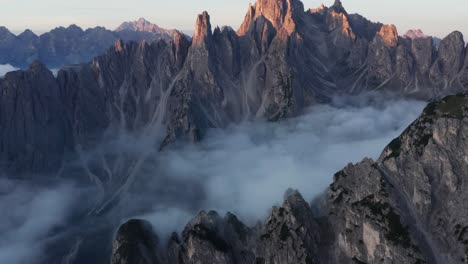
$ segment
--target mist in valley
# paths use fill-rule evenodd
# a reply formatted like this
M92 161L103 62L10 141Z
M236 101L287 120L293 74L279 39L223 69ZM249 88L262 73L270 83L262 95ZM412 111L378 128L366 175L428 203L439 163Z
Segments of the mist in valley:
M131 156L145 153L145 160L130 183L119 179L103 179L96 181L83 177L88 183L79 183L66 177L55 177L52 184L33 186L19 180L4 180L0 185L0 205L7 214L0 219L0 263L22 264L42 261L53 247L65 240L71 245L62 245L67 253L65 259L72 262L80 245L85 244L89 235L104 226L115 231L119 224L131 218L141 218L150 221L160 236L165 238L173 231L181 231L186 223L200 210L216 210L222 215L230 211L249 225L264 219L271 207L282 202L284 192L289 188L298 189L308 201L325 191L332 180L335 173L351 162L355 163L367 157L376 159L387 144L404 130L422 112L425 102L398 99L375 95L371 96L336 98L328 105L317 105L311 108L302 116L274 123L258 120L235 125L222 129L211 129L203 141L197 144L176 144L160 153L157 147L145 137L126 135L102 145L99 150L86 154L90 160L96 159L95 153L109 154L123 151ZM110 248L113 234L108 234L101 237ZM105 207L100 206L107 200L102 197L112 197ZM115 190L123 190L113 197ZM125 182L126 188L117 188ZM102 182L98 187L95 182Z

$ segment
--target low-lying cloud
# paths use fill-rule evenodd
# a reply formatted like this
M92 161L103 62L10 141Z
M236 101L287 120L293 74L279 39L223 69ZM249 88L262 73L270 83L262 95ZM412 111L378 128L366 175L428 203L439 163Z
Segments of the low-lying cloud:
M62 184L51 186L47 188L35 186L23 182L12 180L0 179L0 208L2 208L2 215L0 219L0 263L9 263L14 264L33 263L39 260L45 248L45 243L52 229L67 225L66 220L67 216L71 211L71 207L73 199L73 189L70 185Z
M8 181L0 182L0 200L0 208L10 213L0 219L0 263L20 264L37 262L45 254L56 249L44 250L45 242L54 245L54 237L61 237L55 243L67 248L66 259L73 263L88 261L80 257L81 247L85 250L102 251L103 258L108 257L112 234L98 233L101 227L115 230L118 224L130 218L144 218L150 221L161 236L165 237L175 230L180 231L189 220L200 210L217 210L221 215L229 211L238 215L240 219L250 224L265 217L271 207L282 202L283 193L289 188L298 189L309 202L317 195L323 192L331 182L334 174L350 162L358 162L365 157L377 158L385 146L403 131L420 113L426 103L415 101L370 96L355 98L337 98L331 105L315 105L303 116L275 123L254 121L232 126L228 128L210 130L204 140L198 144L188 144L175 146L161 153L145 139L129 135L111 143L87 156L87 162L100 161L96 153L126 153L126 159L139 153L151 153L146 161L136 173L136 177L129 187L113 205L98 212L93 200L102 195L87 195L104 188L104 196L109 197L121 182L122 178L98 177L86 187L86 195L80 195L83 191L59 181L54 187L32 186L22 183ZM104 249L96 248L94 236L97 232L104 241L97 243ZM92 184L100 181L102 185L97 188L88 188ZM60 241L71 241L68 246ZM89 168L96 168L98 162Z
M335 173L351 162L358 162L367 157L376 159L388 143L402 132L421 112L425 104L421 102L391 99L387 101L382 98L370 97L365 102L357 98L337 98L333 105L320 105L313 107L306 115L277 123L262 122L246 123L225 129L212 129L205 140L198 145L188 145L168 151L158 159L159 174L178 179L182 182L189 181L200 183L203 194L197 204L200 209L213 209L222 213L232 211L245 221L252 223L265 216L271 206L282 202L283 194L288 188L298 189L309 202L328 187ZM174 227L165 225L158 213L168 209L158 204L154 214L156 217L147 216L159 231L163 232ZM180 222L174 210L181 211L180 217L185 221L191 215L173 205L170 209L172 221L169 223ZM175 189L182 198L185 193L192 193L191 186ZM201 187L194 185L197 190Z

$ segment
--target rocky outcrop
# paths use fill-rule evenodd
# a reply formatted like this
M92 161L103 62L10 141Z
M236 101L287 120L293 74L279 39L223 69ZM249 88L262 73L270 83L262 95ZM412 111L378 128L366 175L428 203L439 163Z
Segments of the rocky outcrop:
M438 52L438 56L431 68L430 75L431 80L436 84L443 89L452 86L451 84L456 78L459 74L464 62L465 54L465 42L463 36L460 32L457 31L452 33L442 40L439 47Z
M256 259L256 263L274 264L287 263L299 263L303 264L320 263L319 257L320 237L320 230L309 206L298 192L290 190L285 195L285 201L281 207L274 207L269 217L264 225L260 230L260 236L257 240Z
M111 264L156 264L165 263L157 253L159 245L159 239L152 229L151 224L142 220L131 220L121 226L117 232L113 245Z
M401 135L388 146L378 161L391 182L397 186L403 198L409 206L418 225L425 229L423 234L437 257L438 263L468 263L468 250L465 231L467 216L467 212L461 206L468 195L465 187L466 177L465 143L464 138L467 131L466 120L467 114L468 98L466 93L454 96L449 96L440 101L429 104L420 118Z
M284 204L280 207L275 207L266 222L251 228L239 221L237 217L230 213L223 218L213 211L202 211L185 227L180 240L177 234L173 234L167 245L167 251L158 251L157 247L153 246L154 251L148 251L148 236L155 237L151 230L146 232L146 237L139 231L143 229L133 227L134 233L125 231L131 231L128 222L120 228L114 241L114 248L112 258L113 263L128 263L123 260L143 258L149 256L157 256L158 261L151 263L176 263L180 264L189 263L193 264L210 263L218 264L233 263L260 263L271 264L294 263L320 263L318 258L319 236L319 228L308 205L297 191L290 191L286 195ZM143 247L134 247L142 243ZM166 262L160 262L164 257ZM142 254L138 254L138 248Z
M398 43L398 33L395 25L383 25L381 29L377 34L384 42L387 47L392 48L396 47Z
M334 182L329 188L328 221L333 234L332 239L333 243L329 250L330 263L347 263L352 260L356 263L423 263L428 259L421 254L418 243L410 233L408 228L402 221L400 203L392 197L393 187L379 170L377 164L370 160L365 160L357 165L350 165L335 175Z

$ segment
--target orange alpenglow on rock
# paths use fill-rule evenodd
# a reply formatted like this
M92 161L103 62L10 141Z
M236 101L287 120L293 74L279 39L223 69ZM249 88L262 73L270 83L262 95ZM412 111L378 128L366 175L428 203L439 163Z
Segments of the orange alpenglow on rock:
M206 40L212 36L212 32L211 28L210 17L207 11L204 11L202 14L198 15L194 34L193 41L192 43L195 45L202 45L206 44Z
M393 25L383 25L379 33L378 34L382 39L385 43L387 47L396 47L398 43L398 34L396 26L392 24Z
M249 31L249 27L252 23L251 22L261 17L263 17L270 21L274 29L278 31L282 30L282 29L286 30L288 34L292 34L296 29L296 23L294 18L300 14L304 13L304 7L301 1L295 0L277 1L263 0L259 0L253 5L249 4L248 11L242 24L237 33L239 36L243 36Z
M124 44L122 40L117 40L114 45L114 47L116 52L120 52L124 50L123 49Z

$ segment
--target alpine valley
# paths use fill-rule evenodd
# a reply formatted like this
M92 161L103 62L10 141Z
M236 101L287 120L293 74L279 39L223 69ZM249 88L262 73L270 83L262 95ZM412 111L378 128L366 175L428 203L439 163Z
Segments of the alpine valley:
M468 47L458 30L439 40L416 30L400 37L395 26L372 22L357 14L348 14L339 0L332 5L306 10L300 0L259 0L249 6L243 22L237 31L227 27L213 29L207 11L197 16L193 38L174 30L165 30L143 19L122 24L115 32L99 28L84 31L74 26L56 29L39 37L28 31L17 37L0 28L0 63L28 69L10 72L0 79L0 185L0 205L29 199L11 195L11 189L21 193L41 193L35 198L44 217L38 217L38 223L47 222L51 213L73 208L63 221L38 234L32 243L42 253L14 263L213 264L253 263L257 264L318 263L430 263L435 264L468 263L468 152ZM345 123L353 111L363 111L368 116L377 111L383 128L397 132L374 160L367 158L338 171L325 188L311 196L286 187L282 203L247 220L246 214L235 215L227 208L203 208L209 198L204 183L210 180L197 175L211 165L205 161L206 149L227 145L220 132L260 123L266 130L253 135L251 141L262 142L268 134L279 138L274 126L285 124L299 129L307 125L334 126L334 118L307 118L311 113L329 113L335 108L346 109L347 115L338 122ZM184 231L166 230L142 218L157 207L168 220L175 205L193 214L179 227ZM236 176L224 178L228 186L237 179L256 180L242 176L244 168L234 166L211 173ZM371 140L367 121L358 118L356 132L346 138L360 138L365 145ZM320 139L308 146L310 155L323 155L320 144L333 144L325 140L340 129L318 135ZM182 161L170 174L171 163L179 160L196 160L197 170ZM57 204L62 192L73 193L74 199ZM410 120L389 119L389 112L395 111ZM242 149L245 138L236 138L234 150ZM233 155L218 150L217 156L229 160ZM55 76L47 67L63 66ZM10 209L27 216L29 208ZM0 221L0 234L11 226ZM0 243L0 256L10 248ZM407 102L392 109L389 102ZM262 183L257 191L270 188L267 183ZM292 170L285 173L282 179L287 182ZM62 191L37 191L53 187ZM225 183L215 182L214 186L221 188ZM223 193L218 200L231 196ZM310 141L300 141L295 148ZM249 159L262 160L253 154ZM269 145L267 153L276 150ZM256 166L268 166L259 161Z

